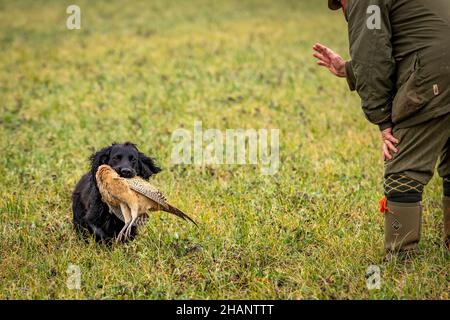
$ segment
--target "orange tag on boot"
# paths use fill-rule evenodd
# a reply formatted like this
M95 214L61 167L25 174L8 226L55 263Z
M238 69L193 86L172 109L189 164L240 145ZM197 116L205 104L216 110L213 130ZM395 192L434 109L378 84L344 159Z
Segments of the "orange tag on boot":
M380 212L384 214L385 213L388 211L387 202L387 197L383 197L379 202L380 206Z

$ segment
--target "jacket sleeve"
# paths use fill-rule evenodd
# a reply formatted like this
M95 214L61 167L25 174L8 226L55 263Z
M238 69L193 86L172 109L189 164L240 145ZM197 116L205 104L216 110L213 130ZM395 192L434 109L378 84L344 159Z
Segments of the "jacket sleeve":
M356 87L356 81L355 76L353 72L352 61L350 60L345 63L346 75L347 82L351 91L355 91Z
M382 130L391 125L391 120L392 102L395 95L395 84L394 80L396 67L391 42L391 36L392 32L389 17L390 8L392 0L351 0L348 2L347 15L349 31L350 53L352 61L346 64L347 72L350 68L351 73L349 78L353 77L354 83L353 84L361 98L362 104L362 108L368 120L373 123L379 125ZM352 86L350 80L348 85Z

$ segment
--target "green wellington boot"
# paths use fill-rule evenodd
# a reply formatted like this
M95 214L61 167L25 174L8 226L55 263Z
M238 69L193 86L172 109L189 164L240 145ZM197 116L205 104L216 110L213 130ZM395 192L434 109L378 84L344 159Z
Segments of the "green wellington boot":
M444 197L443 200L444 221L444 238L447 249L450 249L450 197Z
M386 258L389 260L398 254L402 256L418 253L418 245L420 240L421 230L422 208L422 202L412 203L400 203L388 201L387 204L387 209L385 213L385 220L384 224L385 230L385 246Z

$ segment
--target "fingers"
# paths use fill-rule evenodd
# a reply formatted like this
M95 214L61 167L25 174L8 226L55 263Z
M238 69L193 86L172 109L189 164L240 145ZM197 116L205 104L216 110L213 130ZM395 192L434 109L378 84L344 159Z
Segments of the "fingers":
M330 72L336 76L341 77L346 77L345 65L345 61L340 56L335 53L330 49L324 46L317 42L312 48L317 52L312 55L319 60L317 64L328 68Z
M319 43L316 43L313 47L313 49L323 54L324 53L326 53L329 49L323 45Z
M385 145L387 145L389 149L395 153L398 153L398 149L394 146L392 142L388 140L385 140Z
M386 135L385 139L386 139L395 144L398 144L399 142L400 141L393 136L394 135L389 134L387 135Z
M313 45L313 50L320 52L321 50L321 44L317 43Z
M398 153L398 149L397 149L396 145L398 145L400 141L392 135L392 128L388 128L382 131L383 148L384 160L389 159L393 159L393 157L390 152Z
M383 143L383 148L382 146L383 154L383 161L386 161L387 159L391 160L394 158L391 153L391 152L396 153L398 153L398 150L390 140L385 139ZM396 140L395 137L394 139Z
M324 66L328 68L330 68L331 65L328 61L322 60L319 59L317 62L318 65Z
M329 59L323 56L322 54L314 53L313 56L318 59L324 62L329 63Z
M388 140L395 144L398 144L400 141L393 136L392 133L393 129L391 128L386 128L388 129L384 129L381 134L382 134L382 137L383 141L386 140Z
M334 52L334 51L329 48L318 43L317 44L313 46L313 49L328 59L338 58L341 59L341 57Z
M314 47L312 48L316 51L313 54L313 56L321 60L325 60L325 57L322 51L318 50L316 50L318 49Z
M323 66L327 68L330 68L330 60L323 56L322 54L318 53L314 53L313 56L318 59L317 63L319 66Z
M384 160L388 159L391 160L393 159L393 157L390 153L387 145L384 142L383 147Z
M322 60L327 59L329 60L332 53L329 49L319 44L317 44L313 46L313 49L317 52L316 54L323 58L316 57Z

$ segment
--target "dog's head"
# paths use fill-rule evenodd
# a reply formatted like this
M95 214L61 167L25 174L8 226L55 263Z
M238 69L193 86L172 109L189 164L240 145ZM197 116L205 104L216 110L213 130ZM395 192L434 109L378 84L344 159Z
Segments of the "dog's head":
M127 178L131 178L137 175L147 180L151 175L156 174L162 170L155 164L153 159L145 155L139 151L136 145L130 142L126 142L122 144L113 143L110 147L106 147L91 155L90 159L91 161L91 171L94 178L100 165L106 164L113 168L121 177Z

